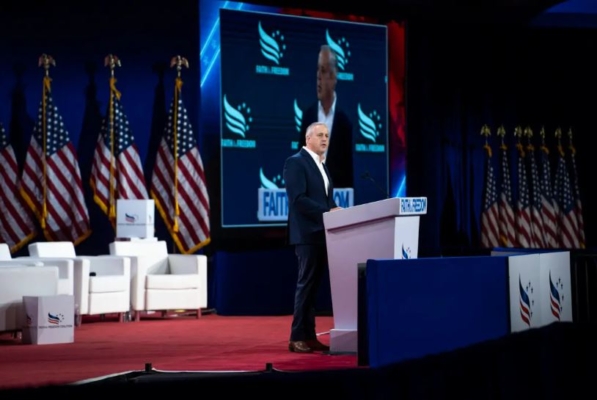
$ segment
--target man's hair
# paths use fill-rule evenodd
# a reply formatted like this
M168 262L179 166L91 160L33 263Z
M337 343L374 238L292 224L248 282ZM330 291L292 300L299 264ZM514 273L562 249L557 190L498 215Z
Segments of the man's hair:
M320 52L329 52L330 54L330 63L332 70L335 76L337 73L337 56L336 54L329 45L325 44L326 45L321 45L320 50Z
M315 127L318 126L325 126L327 127L325 123L321 122L314 122L309 125L306 131L305 137L307 138L307 137L311 136Z

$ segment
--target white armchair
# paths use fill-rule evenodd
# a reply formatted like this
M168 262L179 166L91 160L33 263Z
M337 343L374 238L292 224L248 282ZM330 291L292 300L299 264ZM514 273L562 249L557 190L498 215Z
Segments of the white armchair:
M83 315L93 315L118 314L121 322L125 320L125 315L130 309L130 273L131 263L129 257L105 256L77 256L72 242L39 242L28 245L30 259L42 259L48 262L52 259L68 259L74 262L74 291L75 303L78 310L78 318Z
M169 310L197 310L197 317L201 317L201 309L207 307L207 257L203 255L192 255L168 254L165 241L150 242L142 241L118 241L110 244L110 255L126 256L131 258L131 308L134 312L136 321L140 320L141 313L149 311L160 311L164 314Z
M74 288L75 284L74 273L74 260L65 258L54 258L32 257L22 256L24 257L18 257L12 260L12 262L26 265L37 266L53 266L58 268L59 272L59 281L58 295L74 295ZM7 261L0 261L0 264L5 262Z
M1 243L0 246L0 267L21 266L49 266L58 267L59 275L59 283L58 294L73 295L74 293L74 264L73 260L65 259L50 259L27 257L22 257L12 258L8 244Z
M8 244L4 243L0 243L0 260L11 260L12 258L12 256Z
M21 330L25 322L25 317L22 306L23 302L23 296L52 296L58 294L58 278L59 272L57 267L39 267L27 265L18 265L14 264L10 267L4 267L0 268L0 332L16 332Z

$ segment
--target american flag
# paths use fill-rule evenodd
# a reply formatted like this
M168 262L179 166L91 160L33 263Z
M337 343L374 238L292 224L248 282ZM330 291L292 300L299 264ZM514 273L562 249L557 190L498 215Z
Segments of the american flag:
M549 160L549 151L546 146L541 146L541 153L540 161L541 169L541 177L540 181L541 193L541 212L543 223L545 244L547 248L559 248L559 242L557 236L557 224L558 206L553 195L553 192L551 180L551 170Z
M579 182L576 164L576 150L574 146L570 145L570 162L574 193L575 205L575 211L578 229L579 247L584 249L586 245L585 237L584 222L582 203L580 195L580 191Z
M157 153L152 179L151 194L156 202L156 206L180 252L184 254L192 254L210 242L209 201L203 166L196 139L193 134L192 127L187 115L187 111L180 96L180 89L182 82L177 78L174 98L169 113L167 125Z
M526 156L528 161L531 181L530 195L531 219L531 240L530 247L535 248L545 248L544 229L542 215L541 189L538 169L535 157L535 150L534 146L529 144L527 148Z
M27 153L21 181L21 193L39 221L47 241L71 241L76 245L83 241L91 234L89 216L83 193L81 176L75 149L64 126L62 118L52 100L49 80L46 76L44 80L44 91L39 110L38 121L35 126Z
M499 221L500 243L501 247L515 247L516 243L515 224L515 217L512 204L512 190L509 163L507 148L503 143L500 148L501 152L501 181L499 199Z
M15 153L7 138L3 125L0 123L0 166L0 186L2 189L0 192L0 239L9 246L11 252L15 252L21 248L37 234L35 226L29 211L23 205L18 189L18 167Z
M558 230L558 234L560 243L560 247L568 249L579 248L580 244L578 232L578 226L575 211L575 204L571 188L569 175L567 169L563 149L558 145L560 154L558 161L554 186L555 193L555 197L559 207Z
M145 183L142 165L137 147L130 129L128 119L123 111L123 107L119 99L120 93L112 91L108 111L98 138L93 160L90 183L94 196L94 200L109 217L114 227L116 215L115 211L116 199L147 199L148 195Z
M525 157L524 151L521 144L518 144L517 147L519 151L518 164L518 197L516 214L517 230L517 237L518 247L523 248L530 248L532 238L531 227L531 212L530 195L527 176L526 166L524 161Z
M499 210L497 198L496 181L494 171L492 164L492 159L491 148L486 144L487 155L485 175L485 185L483 205L483 210L481 216L481 243L484 248L490 248L499 247L499 228L498 224L499 216Z

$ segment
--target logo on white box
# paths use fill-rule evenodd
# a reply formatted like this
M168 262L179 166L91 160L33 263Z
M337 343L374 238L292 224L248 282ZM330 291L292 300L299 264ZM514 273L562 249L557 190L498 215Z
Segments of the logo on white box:
M549 276L550 294L550 305L551 313L559 322L563 309L563 302L565 301L565 297L563 293L564 285L561 278L559 278L554 282L552 275L550 270Z
M519 274L519 281L520 299L519 303L520 313L521 320L530 328L534 312L534 288L530 280L524 285L523 285L521 276Z

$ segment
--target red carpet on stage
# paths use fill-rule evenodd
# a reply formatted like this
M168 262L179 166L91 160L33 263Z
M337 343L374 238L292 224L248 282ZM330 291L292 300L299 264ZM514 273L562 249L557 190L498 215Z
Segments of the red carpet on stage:
M289 352L287 348L291 317L227 317L208 315L198 319L192 316L146 317L139 322L120 323L109 317L105 320L85 319L80 327L75 328L75 344L26 345L6 334L0 336L0 389L59 384L67 384L114 374L143 370L146 363L151 363L155 370L166 371L263 371L267 362L271 363L274 369L285 371L297 371L344 368L353 368L357 366L356 356L347 355L297 354ZM328 332L333 326L332 317L318 317L318 332ZM319 340L329 345L329 335L321 335Z

